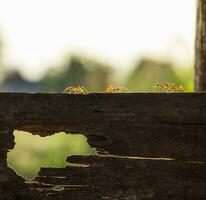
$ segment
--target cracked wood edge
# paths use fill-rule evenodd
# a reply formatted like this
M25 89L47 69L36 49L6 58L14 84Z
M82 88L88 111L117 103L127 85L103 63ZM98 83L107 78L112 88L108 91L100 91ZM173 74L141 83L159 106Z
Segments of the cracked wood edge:
M2 143L0 150L1 160L0 169L4 175L1 179L0 195L2 200L13 199L50 199L50 195L54 199L61 199L65 195L69 195L66 191L58 192L54 192L45 188L50 188L49 184L40 181L39 188L34 184L28 185L11 170L6 167L5 162L6 154L9 149L13 148L14 140L12 133L14 129L25 130L43 136L49 135L61 130L68 132L82 132L87 136L90 144L97 147L100 152L125 156L162 157L169 157L176 158L180 160L204 161L205 157L205 134L206 116L205 112L206 104L206 93L196 94L114 94L109 95L105 94L77 95L53 94L0 94L0 102L2 106L0 108L0 140ZM201 165L196 165L199 162L183 164L178 161L168 162L162 161L158 161L162 167L155 168L157 162L151 161L151 167L148 162L127 159L107 158L98 158L93 157L95 164L91 159L87 157L90 168L85 168L71 167L74 177L72 180L78 179L78 174L83 170L87 170L79 178L86 177L97 170L97 179L100 172L104 168L114 175L110 178L115 182L115 176L119 180L115 175L119 168L125 171L124 175L130 175L128 169L138 168L143 174L148 172L147 176L140 180L147 183L147 177L153 177L152 168L156 169L157 177L165 170L165 175L162 180L157 179L152 188L159 184L164 188L165 194L182 199L183 195L189 199L196 196L205 198L203 191L205 187L205 180L204 171ZM70 198L75 197L80 198L83 195L78 192L81 185L85 199L96 199L104 193L112 199L146 199L154 199L157 197L150 194L151 188L147 190L134 189L136 182L132 187L128 189L129 185L123 184L127 189L123 189L111 196L114 188L102 187L99 193L97 188L74 183L68 184L70 180L66 179L68 185L65 187L70 187ZM47 169L40 172L39 180L43 180L41 175L43 172L51 170L53 174L59 173L59 169ZM62 182L53 175L45 178L55 180L55 185ZM183 183L178 189L174 185L181 179ZM186 177L179 175L178 170L186 173ZM170 167L174 170L174 174L170 174ZM62 169L62 172L66 173L68 169ZM150 172L144 170L149 166ZM136 177L136 172L130 178ZM194 180L195 186L190 182ZM158 192L162 187L157 187ZM160 192L165 199L168 199ZM171 163L166 166L165 163ZM115 169L111 167L116 165ZM152 194L157 194L152 191ZM92 178L90 182L92 185Z
M100 156L73 156L67 160L73 163L82 164L79 166L69 166L65 168L57 169L41 169L39 175L36 179L37 183L31 183L30 186L34 192L41 189L42 194L50 196L47 199L62 199L68 197L73 200L77 199L88 200L109 198L107 199L138 199L142 200L149 199L155 200L170 199L188 199L186 200L202 199L206 198L205 190L206 184L206 169L205 164L191 163L183 161L175 161L169 160L165 161L155 160L144 160L114 157ZM51 189L57 184L64 188L60 191L55 191Z

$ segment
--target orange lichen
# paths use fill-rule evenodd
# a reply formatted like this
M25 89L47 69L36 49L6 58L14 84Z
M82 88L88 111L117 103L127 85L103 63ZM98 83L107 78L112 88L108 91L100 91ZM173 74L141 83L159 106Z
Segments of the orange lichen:
M87 92L86 88L79 86L75 86L77 87L67 87L64 91L65 93L74 94L86 94Z
M175 86L174 83L167 82L165 83L157 83L152 87L159 89L160 89L167 92L183 92L185 91L183 86L181 85L179 86Z

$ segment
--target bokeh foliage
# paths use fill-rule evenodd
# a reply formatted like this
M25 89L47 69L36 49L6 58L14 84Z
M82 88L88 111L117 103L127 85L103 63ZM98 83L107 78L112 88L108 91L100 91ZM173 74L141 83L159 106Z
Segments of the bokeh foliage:
M58 133L52 136L42 137L35 135L35 136L28 132L14 131L15 139L15 145L14 149L10 151L7 155L8 160L7 161L9 167L16 171L17 174L23 177L28 180L32 180L38 173L41 167L55 167L53 168L66 167L69 163L65 161L68 156L74 155L95 154L95 150L88 145L86 137L80 134L74 134L74 135L63 133L65 132Z

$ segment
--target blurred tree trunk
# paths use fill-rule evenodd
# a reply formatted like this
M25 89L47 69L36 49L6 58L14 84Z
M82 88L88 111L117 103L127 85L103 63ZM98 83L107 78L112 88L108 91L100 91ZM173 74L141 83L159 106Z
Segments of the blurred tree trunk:
M197 13L196 30L196 34L195 53L195 90L198 91L206 91L206 0L198 0L197 3Z

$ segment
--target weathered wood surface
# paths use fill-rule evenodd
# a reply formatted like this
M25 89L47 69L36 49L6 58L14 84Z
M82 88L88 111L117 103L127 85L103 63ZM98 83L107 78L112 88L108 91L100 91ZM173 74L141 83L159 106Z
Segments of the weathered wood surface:
M143 200L148 199L206 199L206 177L205 173L206 147L206 93L156 94L149 93L127 94L92 94L84 95L52 94L18 93L14 94L2 93L0 97L0 191L0 199L6 200L33 199L86 199L90 200L97 199L139 199ZM87 137L90 145L97 148L99 154L103 154L106 156L78 157L71 158L72 162L86 164L85 167L70 166L64 169L42 169L35 183L25 183L23 179L15 175L13 171L7 167L6 158L7 151L14 147L14 137L12 131L16 129L26 131L43 136L50 135L60 131L71 133L82 133ZM65 190L56 192L51 189L54 185L63 185ZM149 157L153 160L135 158L133 157ZM162 160L153 158L169 158L173 160Z
M63 169L42 169L42 170L36 180L39 184L33 184L33 190L43 189L42 193L48 194L49 192L50 199L61 199L62 196L68 196L72 199L80 199L84 200L95 199L188 199L192 200L197 199L206 199L206 194L205 190L206 186L206 168L204 164L190 163L180 161L156 160L149 160L129 159L109 157L90 156L88 157L70 157L68 161L85 165L84 167L67 167ZM64 190L58 192L52 191L52 187L57 183L64 186Z
M56 94L34 94L0 94L0 121L12 129L17 129L31 132L42 136L52 134L59 131L74 132L79 132L85 134L88 138L89 143L100 151L103 149L105 153L112 154L130 156L159 157L169 157L190 160L206 160L206 154L205 146L206 140L206 93L172 94L99 94L78 95ZM3 137L8 137L3 133ZM4 138L2 142L8 140Z
M197 10L196 29L196 33L195 52L195 87L196 91L206 91L206 0L197 0Z

